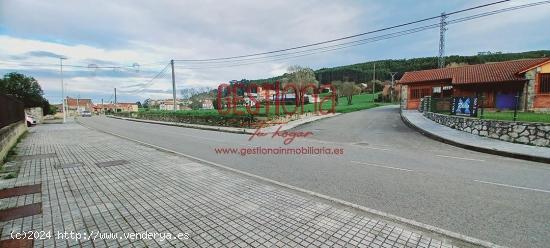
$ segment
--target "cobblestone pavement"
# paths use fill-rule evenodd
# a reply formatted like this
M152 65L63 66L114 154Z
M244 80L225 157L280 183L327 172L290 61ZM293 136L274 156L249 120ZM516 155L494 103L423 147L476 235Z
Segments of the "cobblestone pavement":
M452 247L452 241L439 236L437 240L430 234L371 216L365 213L334 204L207 165L197 163L191 160L86 128L74 123L62 125L53 124L34 127L18 147L18 153L21 169L18 178L0 181L2 188L28 185L41 183L43 192L1 199L1 208L7 208L42 202L42 214L2 222L2 240L10 239L10 233L34 230L52 232L53 238L34 241L34 247L160 247L283 246L295 247L300 246L326 247L330 246L373 247ZM85 235L93 232L117 233L117 238L78 239L60 238L57 233L72 231ZM180 239L123 239L123 233L145 233L183 234Z

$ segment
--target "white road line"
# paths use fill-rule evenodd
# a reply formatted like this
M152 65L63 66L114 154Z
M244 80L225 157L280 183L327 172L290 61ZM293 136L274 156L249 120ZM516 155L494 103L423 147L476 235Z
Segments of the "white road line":
M533 188L518 186L511 185L498 183L491 182L479 180L473 180L476 182L487 184L488 184L505 187L520 189L535 191L540 192L546 193L550 193L550 191L549 190L545 190Z
M413 170L401 168L394 167L381 165L377 164L362 162L355 161L351 161L349 162L359 164L371 166L384 168L398 170L410 172L414 171Z
M476 161L483 162L486 160L476 159L470 158L458 157L443 155L436 154L435 156L448 158L459 159L463 160Z
M235 169L231 167L223 165L203 159L155 145L110 132L91 127L77 121L80 125L99 132L105 133L151 147L188 158L216 167L220 168L263 181L289 189L294 190L337 203L353 208L357 209L392 220L394 220L408 224L414 227L422 228L433 232L438 233L463 241L469 242L479 246L499 248L503 247L490 242L457 233L409 219L373 209L332 197L294 186L264 177L243 171Z
M383 148L371 147L367 146L355 145L362 148L377 150L388 151L392 151L389 149Z

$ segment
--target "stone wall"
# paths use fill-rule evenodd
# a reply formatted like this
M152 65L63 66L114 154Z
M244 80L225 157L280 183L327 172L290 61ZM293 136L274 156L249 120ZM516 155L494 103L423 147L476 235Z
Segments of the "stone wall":
M472 118L457 116L453 116L429 112L425 112L424 115L428 118L438 123L455 129L474 134L487 137L515 143L527 144L529 145L550 147L550 124L544 123L518 122L494 120L481 120L476 118Z
M17 141L20 136L27 131L27 127L24 121L13 123L0 129L0 165L6 156L8 152Z
M34 107L32 108L25 108L25 113L28 115L32 116L34 120L38 123L42 123L43 121L43 111L42 107Z

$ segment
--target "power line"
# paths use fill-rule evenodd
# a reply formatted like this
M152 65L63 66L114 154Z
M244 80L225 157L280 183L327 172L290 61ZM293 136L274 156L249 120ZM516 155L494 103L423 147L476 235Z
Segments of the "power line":
M145 83L131 86L127 86L123 88L127 88L139 86L139 88L134 90L122 91L124 93L130 93L139 92L146 88L147 88L153 84L154 82L154 80L158 79L161 75L165 75L164 76L160 78L164 78L166 75L165 73L168 68L169 68L170 64L171 63L166 64L164 68L160 71L152 78Z
M354 44L332 48L327 49L326 47L314 49L315 51L299 54L300 53L286 54L284 55L293 55L280 58L261 60L251 62L230 64L227 62L226 64L197 67L187 67L179 65L178 68L191 69L221 68L239 66L270 62L283 60L302 57L307 56L344 49L378 41L393 38L402 36L423 31L429 29L431 29L439 27L439 23L413 29L388 34L361 40L361 42L353 42Z
M322 42L296 47L261 53L229 57L197 60L174 60L176 61L212 65L210 66L187 67L178 65L177 68L194 69L221 68L263 63L280 60L284 60L344 49L369 43L393 38L411 34L439 27L440 23L436 23L404 30L372 37L319 47L284 53L280 53L287 51L316 46L366 35L427 21L432 19L441 18L441 15L433 17L427 18L359 34ZM533 3L515 6L454 19L447 22L448 25L459 23L483 17L509 11L550 3L550 1L542 1ZM152 71L156 75L145 83L141 83L123 87L125 88L140 87L134 90L120 91L126 93L140 92L149 87L153 84L155 80L166 79L169 75L165 73L170 64L166 64L164 68L157 73ZM500 1L452 12L445 15L450 15L501 3L511 1L507 0L505 1ZM127 69L131 70L130 66L98 66L93 68L123 69ZM26 66L59 66L56 64L38 64L29 64ZM79 68L90 68L89 66L73 65L68 64L63 66ZM0 65L7 63L0 61ZM159 64L157 63L151 63L146 65ZM247 62L245 63L233 63L235 62ZM257 57L261 54L266 56ZM25 66L23 63L18 65Z
M208 61L197 63L200 64L223 64L233 62L245 61L249 61L260 60L266 58L280 57L288 55L292 55L314 51L321 50L329 48L335 48L350 44L358 43L359 45L366 44L361 42L372 40L372 36L371 38L367 38L353 41L336 44L333 45L314 48L293 52L270 55L259 57L253 58L249 58L237 59L229 61ZM393 33L389 34L395 34L404 32L408 32L411 30L422 29L426 27L432 27L440 24L432 24L430 25L424 26L406 30ZM388 34L385 35L378 36L374 36L377 37L387 36ZM196 62L192 64L197 64Z
M178 65L177 68L194 69L223 68L255 64L295 58L343 49L387 39L398 37L440 27L440 23L436 23L432 24L391 33L353 41L322 47L314 48L306 50L288 53L264 56L255 58L251 58L227 61L217 61L203 62L200 64L208 64L208 66L187 67L184 65ZM449 25L463 22L488 16L524 8L550 3L550 1L542 1L538 2L515 6L477 14L465 17L455 19L445 22ZM237 61L249 61L246 63L232 63ZM274 57L281 57L274 59L265 59L268 58L272 58Z
M438 16L435 16L414 21L409 22L388 27L366 32L334 39L315 43L288 48L265 52L236 56L215 58L203 59L179 59L173 61L184 62L194 62L207 61L224 60L228 60L238 58L250 57L269 54L282 52L315 46L345 40L379 32L406 26L435 19L440 18L439 14ZM486 7L502 3L512 1L510 0L503 0L468 8L452 12L446 15L451 15L464 12Z

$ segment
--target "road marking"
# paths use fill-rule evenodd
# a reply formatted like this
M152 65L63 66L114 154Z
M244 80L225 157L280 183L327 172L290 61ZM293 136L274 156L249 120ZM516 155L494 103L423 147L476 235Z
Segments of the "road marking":
M443 155L436 154L435 156L443 157L448 158L459 159L463 160L476 161L483 162L486 160L476 159L470 158L458 157Z
M550 191L549 190L545 190L533 188L518 186L511 185L498 183L491 182L479 180L473 180L476 182L487 184L488 184L505 187L520 189L535 191L540 192L546 193L550 193Z
M371 147L367 146L355 145L360 147L363 148L377 150L388 151L392 151L389 149L383 148Z
M505 247L486 241L461 234L437 227L413 220L391 214L346 201L299 187L294 186L264 177L260 176L220 164L203 159L190 155L141 141L111 132L102 130L88 126L78 121L77 123L89 129L108 134L121 138L171 153L195 160L211 166L216 167L252 178L260 180L289 189L294 190L330 201L334 202L353 208L357 209L392 220L408 224L414 227L422 228L433 232L442 234L458 240L463 241L477 245L486 247L503 248Z
M398 170L410 172L414 171L413 170L401 168L394 167L381 165L377 164L362 162L355 161L351 161L349 162L359 164L371 166L384 168Z

